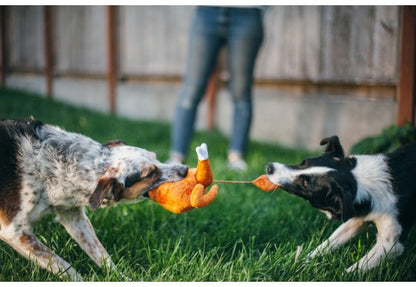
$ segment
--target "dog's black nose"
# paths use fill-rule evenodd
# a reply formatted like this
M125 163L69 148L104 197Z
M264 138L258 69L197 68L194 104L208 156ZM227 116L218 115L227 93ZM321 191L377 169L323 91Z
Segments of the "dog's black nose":
M273 163L269 163L267 166L266 170L269 175L273 174L275 170Z
M188 170L189 168L187 166L183 165L178 165L177 170L177 172L179 176L185 178L188 172Z

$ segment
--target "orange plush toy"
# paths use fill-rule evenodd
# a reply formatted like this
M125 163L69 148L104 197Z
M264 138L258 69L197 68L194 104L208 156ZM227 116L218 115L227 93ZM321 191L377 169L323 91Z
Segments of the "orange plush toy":
M194 208L201 208L207 206L214 200L217 195L218 189L218 185L213 185L209 191L210 192L205 193L205 189L213 182L213 175L208 157L207 145L204 143L196 149L198 160L197 168L189 168L187 175L183 180L169 183L165 183L154 189L149 191L149 197L154 201L158 203L163 207L168 210L175 213L183 213L191 210Z
M261 175L256 179L251 182L254 185L260 189L266 192L274 191L275 190L279 188L279 186L271 182L267 176L268 175Z

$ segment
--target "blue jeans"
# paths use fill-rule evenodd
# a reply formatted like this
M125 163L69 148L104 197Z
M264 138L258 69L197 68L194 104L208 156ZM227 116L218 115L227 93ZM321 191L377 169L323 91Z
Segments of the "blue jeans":
M188 50L188 56L184 81L177 105L172 131L172 152L185 157L189 148L190 141L193 133L197 107L203 96L210 76L215 67L217 58L222 47L227 46L228 70L230 74L229 90L232 96L233 106L233 118L229 152L234 152L244 155L247 145L252 118L252 91L253 75L256 57L263 40L262 10L255 8L200 7L198 7L192 21Z

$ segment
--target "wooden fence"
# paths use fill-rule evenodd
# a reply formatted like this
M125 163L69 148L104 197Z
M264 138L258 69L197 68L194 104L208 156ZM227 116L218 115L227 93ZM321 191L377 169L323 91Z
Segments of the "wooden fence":
M116 84L120 81L126 80L143 81L180 81L184 68L189 28L194 7L188 6L122 6L118 7L92 6L55 6L51 7L35 6L0 7L1 19L1 80L4 85L7 73L45 73L48 94L53 95L52 84L54 77L69 77L100 78L108 80L109 102L114 113ZM256 68L256 83L260 85L293 85L321 87L384 87L395 89L400 86L399 94L387 94L399 100L399 122L414 121L415 17L415 7L376 6L310 6L282 7L274 6L268 8L265 15L265 39ZM374 97L386 96L382 94Z

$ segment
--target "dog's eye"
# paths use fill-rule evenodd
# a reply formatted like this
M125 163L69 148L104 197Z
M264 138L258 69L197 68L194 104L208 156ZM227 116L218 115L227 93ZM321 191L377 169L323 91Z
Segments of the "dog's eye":
M146 176L146 178L150 178L154 176L156 172L156 169L154 169L150 171Z
M300 183L303 189L309 189L310 185L309 178L307 177L303 177L300 179Z
M140 181L141 177L140 173L133 173L126 177L125 181L125 185L127 188L132 186L136 183Z

